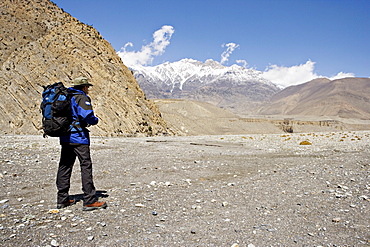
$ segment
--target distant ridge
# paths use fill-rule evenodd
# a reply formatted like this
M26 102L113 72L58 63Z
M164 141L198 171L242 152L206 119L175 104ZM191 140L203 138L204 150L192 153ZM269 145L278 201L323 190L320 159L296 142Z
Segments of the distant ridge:
M262 72L252 69L247 69L237 65L225 66L216 61L209 59L205 63L192 59L184 59L171 63L167 62L153 67L147 66L138 66L133 69L135 77L148 98L153 99L182 99L202 101L211 103L217 106L230 109L234 111L249 111L253 108L261 103L280 90L276 85L267 80L262 77Z
M345 78L332 81L326 78L320 78L295 86L291 86L274 95L266 105L260 109L258 113L264 115L297 115L330 116L336 116L344 118L350 118L370 120L370 78Z

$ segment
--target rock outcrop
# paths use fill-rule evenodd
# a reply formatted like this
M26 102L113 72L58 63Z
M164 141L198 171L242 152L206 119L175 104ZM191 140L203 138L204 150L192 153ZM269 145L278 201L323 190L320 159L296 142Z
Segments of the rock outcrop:
M168 133L167 126L155 105L148 101L131 72L122 62L112 47L94 28L79 21L48 0L2 0L0 4L0 105L0 125L2 134L37 134L42 133L40 104L41 98L42 86L61 81L68 85L77 77L84 76L90 79L94 85L90 93L96 114L100 119L100 123L90 129L94 135L123 135L128 136L140 134L153 135Z

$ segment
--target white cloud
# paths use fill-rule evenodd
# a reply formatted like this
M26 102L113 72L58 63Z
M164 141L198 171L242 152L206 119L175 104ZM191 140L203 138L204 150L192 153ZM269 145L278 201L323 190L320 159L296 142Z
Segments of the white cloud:
M352 73L339 72L338 74L334 76L329 78L330 80L334 80L348 77L355 77L355 75L356 74Z
M124 64L129 67L134 67L140 65L147 65L152 63L154 57L162 55L165 51L166 47L170 44L170 40L175 30L172 26L166 25L160 29L154 32L153 37L153 41L149 44L141 47L141 51L127 51L126 48L129 47L133 47L133 44L130 42L126 43L117 53L121 58Z
M311 80L320 77L313 72L315 63L309 60L305 64L295 65L297 66L287 67L274 65L270 65L263 73L264 78L269 80L274 83L284 87L300 84Z
M270 81L283 87L287 87L289 86L301 84L317 78L321 78L326 76L318 75L314 72L315 62L309 60L304 64L302 64L290 67L279 66L275 65L271 65L263 72L262 76L266 79L270 80ZM352 77L356 76L352 73L348 73L340 72L338 74L332 77L329 77L330 80L338 79L348 77Z
M226 51L224 51L221 55L221 59L220 63L223 64L228 61L229 56L230 56L235 49L239 47L240 46L234 43L229 43L227 44L222 45L222 47L227 47Z
M243 64L241 66L245 68L247 68L248 64L246 61L247 60L236 60L236 63L241 64Z

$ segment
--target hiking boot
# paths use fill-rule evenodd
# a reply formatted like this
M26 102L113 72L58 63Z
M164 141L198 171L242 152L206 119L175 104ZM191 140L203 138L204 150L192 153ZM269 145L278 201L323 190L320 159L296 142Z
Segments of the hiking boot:
M75 204L75 200L69 199L71 200L69 200L66 202L61 204L57 204L57 209L61 209L69 206Z
M97 200L97 202L87 205L83 206L83 211L92 211L92 210L104 208L104 210L107 206L106 202L98 202Z

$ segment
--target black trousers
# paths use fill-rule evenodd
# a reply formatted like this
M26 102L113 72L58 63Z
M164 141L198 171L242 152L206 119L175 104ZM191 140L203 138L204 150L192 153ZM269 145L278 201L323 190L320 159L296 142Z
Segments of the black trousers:
M74 164L77 156L80 162L81 174L82 186L82 190L84 194L83 199L83 205L88 205L93 203L97 201L96 192L93 181L92 168L92 163L90 153L90 149L89 145L77 145L61 144L61 154L57 176L56 183L58 191L57 196L57 203L60 204L67 202L69 198L70 180Z

